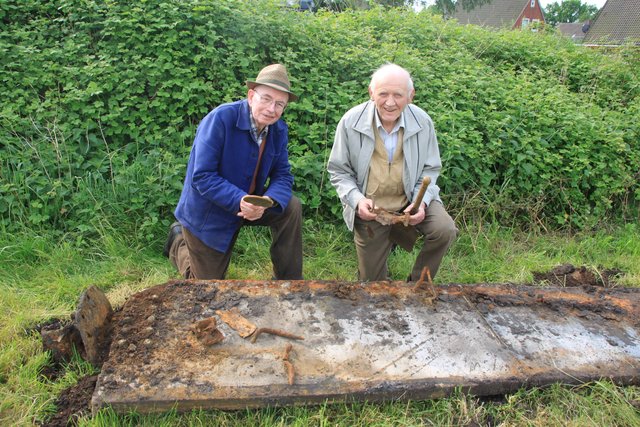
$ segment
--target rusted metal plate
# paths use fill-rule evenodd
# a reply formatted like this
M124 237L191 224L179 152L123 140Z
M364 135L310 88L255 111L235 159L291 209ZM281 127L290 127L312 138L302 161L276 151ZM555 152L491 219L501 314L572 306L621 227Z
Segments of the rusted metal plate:
M117 315L111 349L98 380L92 403L94 410L109 404L118 412L202 408L236 409L240 408L315 403L330 400L352 400L417 399L443 397L459 386L480 396L510 392L524 385L540 385L559 381L571 383L608 377L625 384L637 384L640 374L640 293L638 289L570 288L540 288L506 285L447 285L416 290L413 285L397 282L356 283L299 281L288 282L214 281L207 282L183 281L157 286L132 296ZM264 333L245 338L216 315L216 310L232 310L259 328L271 328L290 334L290 338ZM216 326L225 339L209 346L194 333L195 323L216 316Z

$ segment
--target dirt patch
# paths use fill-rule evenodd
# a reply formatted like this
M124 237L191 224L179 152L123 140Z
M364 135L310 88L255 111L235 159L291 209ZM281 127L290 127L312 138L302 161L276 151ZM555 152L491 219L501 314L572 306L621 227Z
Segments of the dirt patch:
M345 299L349 300L354 301L358 300L357 289L356 287L350 284L344 284L342 283L335 286L334 294L336 298Z
M607 288L615 287L619 278L624 274L620 269L607 269L601 268L595 269L591 269L585 266L576 267L571 264L563 264L554 268L549 272L533 272L534 280L534 285L545 285L557 287L601 286Z
M97 375L93 375L82 378L76 385L62 391L55 403L57 411L50 419L42 424L43 427L65 427L68 425L76 425L75 420L79 417L88 413L91 399L93 393L96 385Z
M151 354L155 344L164 342L172 337L174 333L185 336L193 337L193 342L197 341L192 328L176 331L163 329L158 325L167 324L182 325L186 324L193 326L196 322L214 315L214 309L223 308L230 308L238 304L245 296L238 294L227 295L223 298L217 299L217 292L209 286L197 283L188 285L190 292L184 292L183 284L181 282L153 287L132 296L122 310L114 315L113 321L118 327L113 340L112 349L116 349L114 357L118 363L126 363L126 360L141 360L146 364L151 363ZM178 357L192 356L196 350L190 345L182 349L183 354Z

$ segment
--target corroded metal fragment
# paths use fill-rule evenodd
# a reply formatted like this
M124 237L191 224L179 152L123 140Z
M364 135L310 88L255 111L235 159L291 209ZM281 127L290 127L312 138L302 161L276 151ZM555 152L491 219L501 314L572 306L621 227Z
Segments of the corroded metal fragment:
M214 317L210 317L199 321L194 325L193 330L197 339L207 346L216 344L220 342L224 339L224 335L221 333L217 327L217 322Z
M75 315L74 322L82 338L87 360L96 366L100 366L107 355L107 350L110 342L113 311L110 303L103 292L97 286L90 286L81 296Z
M252 335L257 329L256 325L251 322L247 319L239 312L238 307L234 307L229 310L216 310L216 314L220 317L220 319L228 325L238 333L241 337L245 338Z
M52 358L55 363L61 363L70 361L72 357L75 348L80 354L84 354L84 348L79 331L72 322L62 327L50 329L45 327L41 331L41 335L44 351L50 351Z

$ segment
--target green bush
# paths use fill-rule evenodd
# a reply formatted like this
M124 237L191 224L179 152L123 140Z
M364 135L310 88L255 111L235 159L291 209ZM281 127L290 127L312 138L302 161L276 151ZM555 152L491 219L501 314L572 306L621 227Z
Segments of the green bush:
M290 153L298 192L309 216L339 221L339 202L327 179L325 164L337 122L348 108L367 99L367 84L372 71L386 61L396 62L412 71L417 92L415 102L429 112L436 124L445 168L439 183L452 210L475 209L500 221L525 225L537 221L549 227L587 227L603 216L620 219L638 209L640 158L640 70L637 51L627 48L605 53L576 46L554 34L486 30L403 9L306 13L284 9L274 1L144 0L138 2L83 0L8 0L0 3L0 193L0 227L10 230L22 227L55 229L61 234L89 237L101 226L116 226L146 242L156 242L169 221L180 191L189 150L198 121L217 104L245 97L244 81L270 62L285 62L301 101L289 106L284 116L290 127Z

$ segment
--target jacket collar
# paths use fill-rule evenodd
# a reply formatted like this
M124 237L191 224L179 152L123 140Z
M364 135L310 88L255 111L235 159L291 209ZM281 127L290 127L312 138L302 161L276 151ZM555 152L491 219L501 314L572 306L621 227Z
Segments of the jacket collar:
M240 105L238 117L236 124L237 128L241 130L249 131L251 130L250 113L251 115L248 100L244 99L245 100L237 101Z
M375 139L373 128L375 109L375 104L372 100L362 104L362 107L353 125L353 129L368 136L373 139ZM419 123L413 110L413 104L408 104L403 112L404 124L404 138L406 139L414 135L423 129L423 126Z

